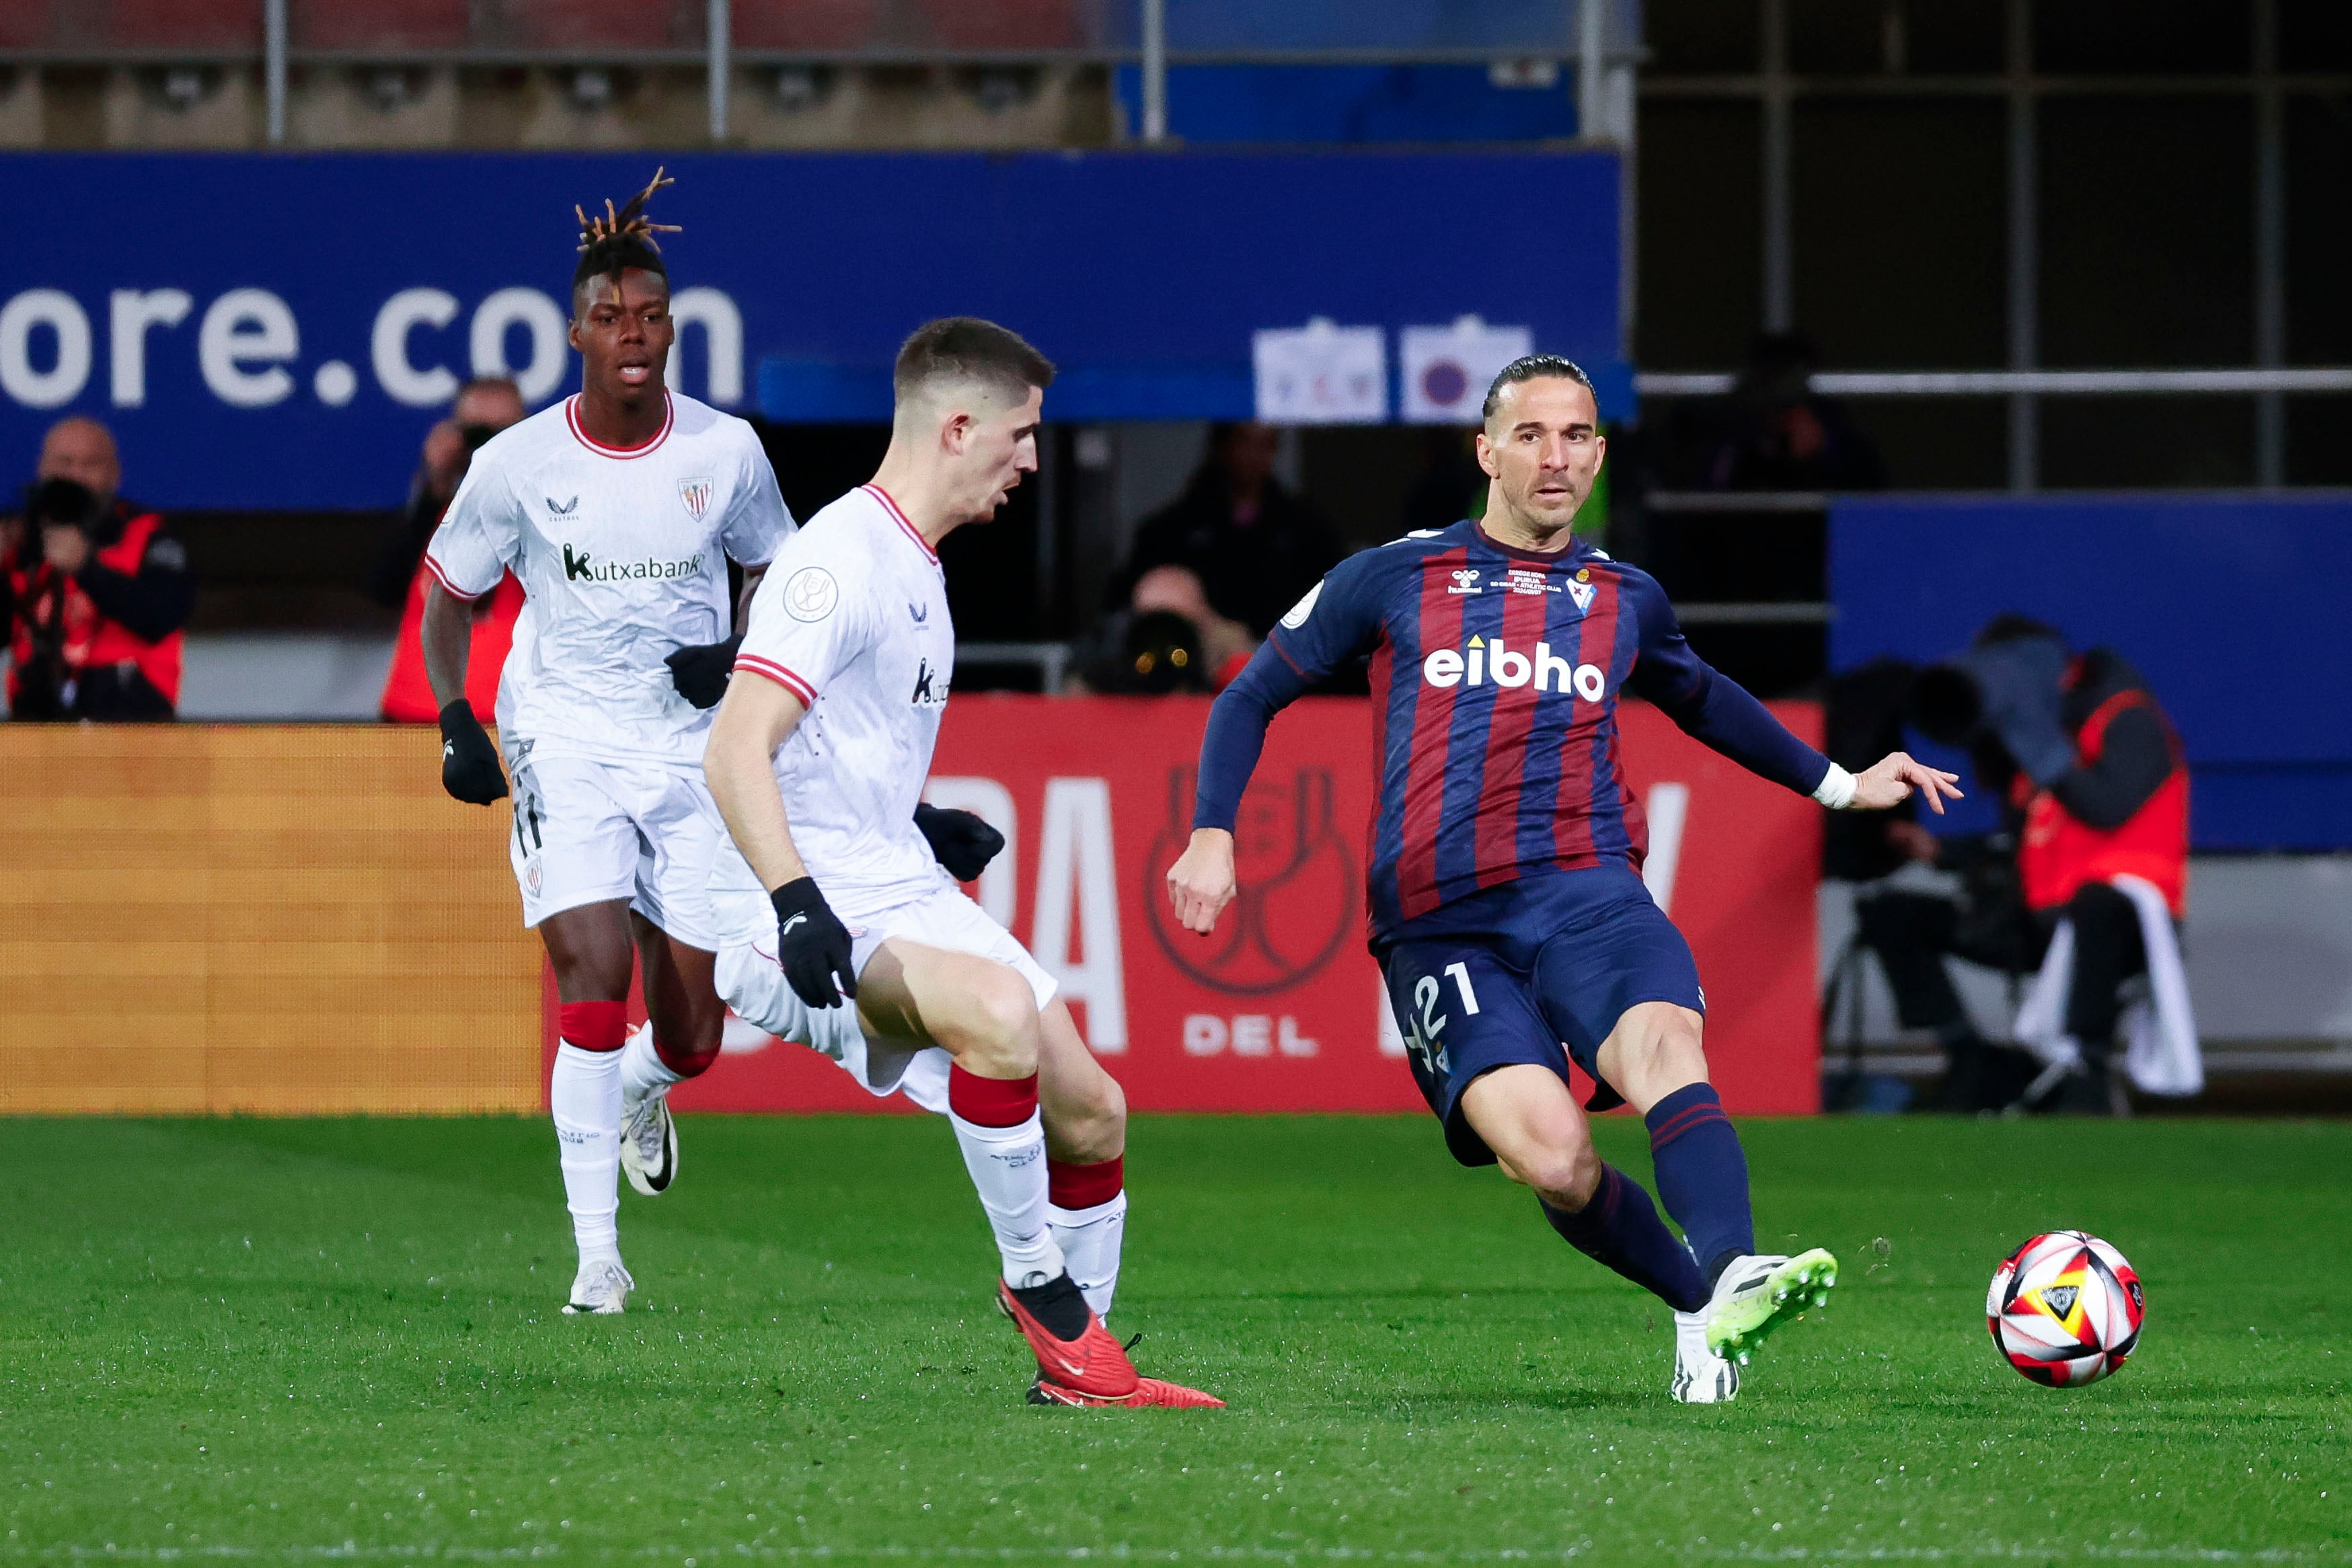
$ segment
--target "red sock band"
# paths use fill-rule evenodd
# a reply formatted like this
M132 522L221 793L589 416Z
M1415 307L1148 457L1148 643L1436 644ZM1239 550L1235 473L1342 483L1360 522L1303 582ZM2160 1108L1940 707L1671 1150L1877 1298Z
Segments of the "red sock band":
M1049 1202L1057 1207L1072 1210L1092 1208L1113 1200L1123 1189L1123 1155L1095 1163L1076 1164L1048 1159Z
M951 1113L972 1124L993 1127L1016 1126L1026 1121L1038 1111L1037 1076L1034 1073L1019 1079L999 1080L984 1078L967 1071L959 1064L950 1064L949 1097Z
M720 1053L720 1046L716 1042L706 1051L692 1051L668 1044L656 1032L653 1037L652 1047L658 1060L682 1078L690 1079L698 1076L711 1066Z
M619 1050L625 1044L627 1032L626 1006L623 1001L562 1002L559 1006L559 1035L562 1041L587 1051L603 1053Z

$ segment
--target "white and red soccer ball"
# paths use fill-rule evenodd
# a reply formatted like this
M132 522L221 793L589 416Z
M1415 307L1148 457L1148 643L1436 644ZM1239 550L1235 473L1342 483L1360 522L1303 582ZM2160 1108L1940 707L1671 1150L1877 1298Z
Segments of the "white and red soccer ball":
M2144 1288L2128 1261L2110 1243L2079 1231L2063 1230L2033 1237L1996 1269L1986 1302L1989 1324L1996 1347L2014 1369L2032 1381L2053 1387L2085 1385L2118 1370L2136 1348L2145 1312Z

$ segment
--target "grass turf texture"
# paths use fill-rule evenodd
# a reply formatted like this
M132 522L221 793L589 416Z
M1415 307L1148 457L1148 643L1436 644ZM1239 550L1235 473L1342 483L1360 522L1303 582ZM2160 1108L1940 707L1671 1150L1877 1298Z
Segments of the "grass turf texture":
M624 1197L623 1238L642 1292L622 1319L561 1317L572 1264L548 1130L537 1122L10 1122L16 1184L0 1249L0 1556L545 1557L697 1564L763 1557L1483 1560L1581 1555L1608 1563L1716 1558L2352 1559L2350 1126L2173 1122L2109 1124L1820 1121L1747 1124L1763 1240L1828 1243L1845 1262L1830 1312L1776 1335L1730 1408L1682 1408L1666 1400L1672 1328L1662 1307L1554 1240L1524 1192L1447 1161L1432 1125L1413 1119L1139 1119L1129 1153L1134 1206L1116 1327L1141 1332L1144 1367L1222 1392L1226 1413L1040 1411L1020 1403L1027 1358L986 1300L993 1257L946 1130L929 1120L687 1120L683 1180L657 1203ZM2151 1300L2143 1351L2117 1378L2073 1393L2032 1387L1996 1360L1980 1312L1991 1266L2031 1233L2063 1225L2110 1237L2144 1273ZM1636 1125L1605 1125L1604 1154L1646 1174Z

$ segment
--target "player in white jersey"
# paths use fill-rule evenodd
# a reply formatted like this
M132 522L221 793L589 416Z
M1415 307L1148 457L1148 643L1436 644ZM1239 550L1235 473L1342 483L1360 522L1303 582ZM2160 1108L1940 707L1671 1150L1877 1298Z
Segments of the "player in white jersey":
M667 390L664 371L675 337L667 277L643 204L665 181L656 179L618 213L583 219L570 336L583 361L582 392L500 433L479 450L431 544L422 645L444 733L444 785L457 799L485 805L515 791L509 852L529 925L540 930L557 979L561 1038L549 1093L580 1261L566 1312L619 1312L634 1285L617 1250L617 1170L629 1122L632 1182L649 1194L665 1189L676 1169L677 1138L667 1110L667 1088L717 1058L725 1012L716 994L706 889L720 831L699 773L703 742L734 651L728 561L744 570L744 603L793 525L755 433L745 422ZM499 687L497 719L506 768L465 697L470 604L512 569L527 593ZM651 1029L628 1037L625 1011L634 956L641 960Z
M1083 1043L1050 976L941 871L913 822L952 675L955 642L936 547L956 527L990 518L1036 461L1035 437L1051 365L1015 334L986 321L952 318L919 329L898 355L892 442L874 481L825 507L786 545L751 605L746 632L706 751L705 772L733 842L721 849L711 885L721 995L747 1020L832 1056L878 1095L899 1092L948 1117L1001 1251L998 1303L1025 1334L1040 1369L1030 1397L1045 1403L1215 1406L1213 1397L1139 1375L1099 1316L1109 1310L1124 1221L1124 1096Z

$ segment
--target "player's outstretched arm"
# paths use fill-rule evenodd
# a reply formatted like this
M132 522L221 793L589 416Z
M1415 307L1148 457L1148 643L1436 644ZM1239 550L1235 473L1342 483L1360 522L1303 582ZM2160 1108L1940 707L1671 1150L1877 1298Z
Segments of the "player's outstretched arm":
M1963 798L1955 774L1930 768L1898 751L1892 753L1854 778L1854 789L1847 807L1857 810L1884 810L1901 804L1916 791L1936 814L1944 814L1944 800Z
M1196 782L1194 829L1188 847L1167 874L1173 912L1187 929L1206 936L1237 892L1232 829L1274 716L1343 662L1367 650L1379 636L1378 552L1367 551L1336 567L1282 619L1240 674L1216 699L1205 729Z
M772 681L754 675L730 685L711 727L704 761L706 781L731 837L770 894L778 916L779 961L793 991L810 1007L827 1008L857 994L850 934L827 904L793 842L783 800L772 768L772 758L807 711L797 695Z

